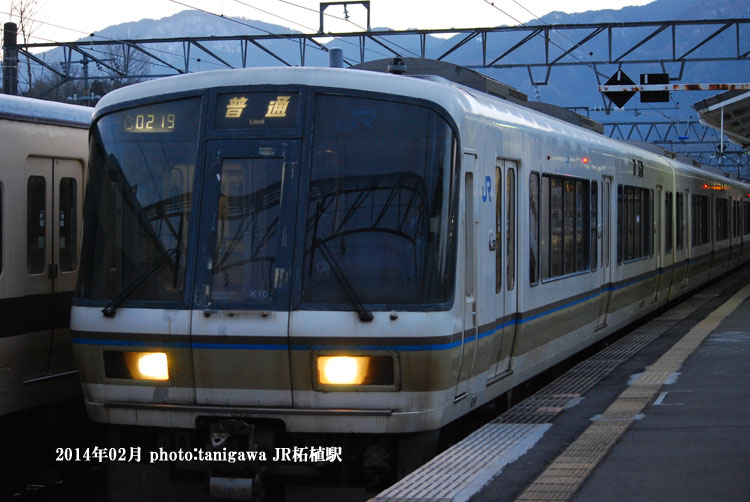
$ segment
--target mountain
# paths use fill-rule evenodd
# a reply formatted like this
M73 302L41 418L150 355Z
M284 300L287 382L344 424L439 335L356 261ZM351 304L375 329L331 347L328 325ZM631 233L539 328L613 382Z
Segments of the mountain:
M607 104L596 88L617 70L617 65L601 65L594 67L554 66L550 72L548 85L533 85L526 68L479 70L524 92L531 98L577 109L601 121L612 121L612 116L595 110ZM658 0L644 6L570 14L552 12L528 24L573 24L661 20L750 18L750 2L725 0ZM116 40L272 33L297 33L288 28L241 18L231 20L196 11L184 11L173 16L157 20L148 19L113 26L98 32L98 36ZM666 64L665 69L674 77L682 73L681 83L750 81L750 73L747 61L716 63L691 63L681 69L679 64ZM627 106L643 116L639 119L666 120L695 120L692 104L714 93L685 92L673 94L671 104L641 105L636 96ZM307 66L327 66L327 52L311 44L304 47L297 42L284 39L263 41L266 48L291 65L301 65L303 54ZM207 42L205 46L232 66L242 66L243 46L239 41ZM671 30L666 30L639 48L639 54L658 59L671 58ZM447 61L468 66L481 64L481 37L477 37L448 56ZM598 36L566 57L589 61L601 60L607 50L606 33ZM551 32L550 58L554 59L591 31ZM685 52L716 30L717 25L678 30L678 50ZM502 61L513 62L543 61L544 40L540 36ZM516 33L492 33L487 40L487 52L493 58L501 54L525 35ZM186 59L181 42L168 45L153 46L152 52L169 65L183 67ZM651 32L653 28L646 27L614 32L613 40L616 50L625 51ZM188 58L190 71L202 71L227 67L193 45ZM420 54L419 36L404 36L397 40L381 37L380 41L407 56ZM281 66L282 61L251 45L247 51L246 67ZM735 45L734 30L727 30L691 55L721 50L728 51ZM458 43L466 35L458 34L448 40L428 36L427 57L438 57ZM356 39L327 41L326 47L341 47L348 61L359 62L360 54ZM657 73L662 71L661 65L627 65L622 68L636 83L640 73ZM367 60L390 57L393 53L369 39L365 56ZM108 53L105 49L96 55L111 66L122 65L123 54ZM139 69L153 73L175 73L166 64ZM57 49L42 56L48 61L63 61L63 49ZM534 80L544 81L546 68L534 68ZM630 119L625 112L612 113L620 119ZM106 71L101 67L89 71Z

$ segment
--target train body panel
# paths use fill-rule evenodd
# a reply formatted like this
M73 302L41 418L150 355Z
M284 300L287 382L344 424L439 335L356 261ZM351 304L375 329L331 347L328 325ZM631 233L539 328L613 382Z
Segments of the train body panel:
M130 187L91 201L87 235L83 258L90 268L81 280L72 318L75 346L90 415L94 420L116 424L191 428L207 417L238 417L253 422L278 421L288 433L406 433L438 429L569 356L748 259L750 205L748 185L662 155L576 127L541 113L451 83L347 70L305 68L210 72L137 85L105 96L96 111L92 182ZM165 353L163 377L138 376L129 359ZM152 180L130 167L132 145L142 145ZM123 216L118 232L108 234L101 216L109 204ZM146 242L121 260L116 243ZM203 120L189 128L180 124L188 108ZM347 377L329 376L327 364L336 360ZM168 143L164 160L149 149ZM99 256L115 257L106 270ZM102 285L91 280L102 269Z
M78 267L78 246L81 234L83 191L88 153L87 135L92 109L11 96L0 96L0 257L0 303L3 313L3 326L0 339L0 415L47 404L77 395L80 391L74 369L68 324L70 308Z

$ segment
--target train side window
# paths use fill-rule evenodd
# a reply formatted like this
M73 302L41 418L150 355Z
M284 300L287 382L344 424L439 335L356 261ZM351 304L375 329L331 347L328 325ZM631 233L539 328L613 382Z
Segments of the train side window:
M586 271L589 267L589 255L590 247L587 241L589 237L589 230L588 225L590 216L589 195L589 186L588 182L581 180L577 180L575 185L576 195L576 207L575 211L576 217L575 227L576 255L576 271Z
M563 181L564 185L564 203L563 231L564 239L563 248L564 258L564 274L572 273L576 271L576 246L575 223L576 218L575 181L567 179Z
M540 218L541 221L540 230L541 266L542 270L542 279L546 279L550 278L550 239L551 235L550 222L550 217L551 213L550 208L550 178L544 175L541 180L542 184L542 188L540 202L541 207Z
M673 197L672 192L665 192L664 231L664 251L666 255L672 252L673 244L673 217L672 219L673 209L672 205Z
M652 237L653 227L652 211L653 203L653 191L638 187L618 185L618 263L644 258L653 254L653 241Z
M684 198L682 192L676 192L676 220L675 218L676 225L676 250L682 250L684 246L684 230L685 226L684 219Z
M563 275L563 186L562 179L558 178L550 178L550 240L550 277L555 277Z
M598 250L598 185L597 181L592 181L591 186L590 209L591 213L590 218L590 245L591 267L592 270L596 270L598 263L597 248Z
M626 187L626 201L627 199L626 213L627 231L625 234L627 240L625 260L632 260L637 258L637 251L640 247L641 233L640 235L641 225L641 192L634 187Z
M742 201L743 217L743 234L750 234L750 202L746 201Z
M59 219L58 240L60 269L65 272L75 271L76 265L77 227L77 182L75 178L64 177L60 180L59 193Z
M29 274L40 274L45 271L46 261L46 244L45 240L46 232L46 181L44 177L40 176L29 176L27 183L27 270Z
M589 194L590 186L588 181L564 177L543 175L542 179L541 216L542 279L551 278L587 270L590 264L590 217Z
M729 213L729 204L727 199L721 198L716 198L715 202L716 210L716 241L728 239L729 237L729 227L728 223Z
M506 227L507 239L507 251L506 255L507 263L507 290L510 291L514 289L515 281L515 250L516 246L515 241L516 230L515 225L515 206L516 208L515 194L516 190L515 171L513 168L507 168L507 223Z
M529 271L530 283L533 285L539 282L539 214L539 174L535 172L530 174L529 183L529 240Z
M692 246L698 246L710 242L709 221L709 197L694 194L692 197Z

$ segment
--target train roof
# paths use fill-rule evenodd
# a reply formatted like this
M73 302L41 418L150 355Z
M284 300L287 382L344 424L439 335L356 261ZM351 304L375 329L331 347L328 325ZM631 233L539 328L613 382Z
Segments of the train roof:
M0 119L69 126L87 129L90 125L94 108L89 107L42 100L32 98L0 94Z
M213 88L252 85L305 85L325 87L336 87L381 93L394 94L428 99L450 109L450 99L446 94L444 83L427 82L395 75L336 68L306 67L270 67L207 71L157 79L118 89L105 95L96 106L95 119L108 108L122 103L177 93L203 90Z
M611 146L615 144L611 139L547 114L438 76L431 78L414 78L378 72L337 68L305 67L271 67L209 71L163 78L118 89L104 96L97 105L94 115L94 119L107 112L111 107L152 98L213 88L252 85L303 85L344 88L368 92L391 94L427 100L441 106L458 122L471 115L477 116L490 114L497 120L518 126L571 136L577 136L588 141Z

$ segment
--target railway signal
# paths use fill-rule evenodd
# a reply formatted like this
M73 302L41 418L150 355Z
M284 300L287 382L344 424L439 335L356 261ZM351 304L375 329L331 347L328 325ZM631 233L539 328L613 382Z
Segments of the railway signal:
M738 90L750 90L750 83L707 83L685 84L670 84L668 74L641 74L641 85L636 85L622 70L618 70L605 84L599 86L599 91L603 93L616 105L621 109L636 92L641 92L641 102L665 102L669 100L669 91L715 91Z
M604 93L618 108L622 108L635 93L635 91L619 90L607 91L602 89L603 86L600 86L600 91ZM618 70L606 83L604 87L611 86L634 86L635 84L622 70Z

